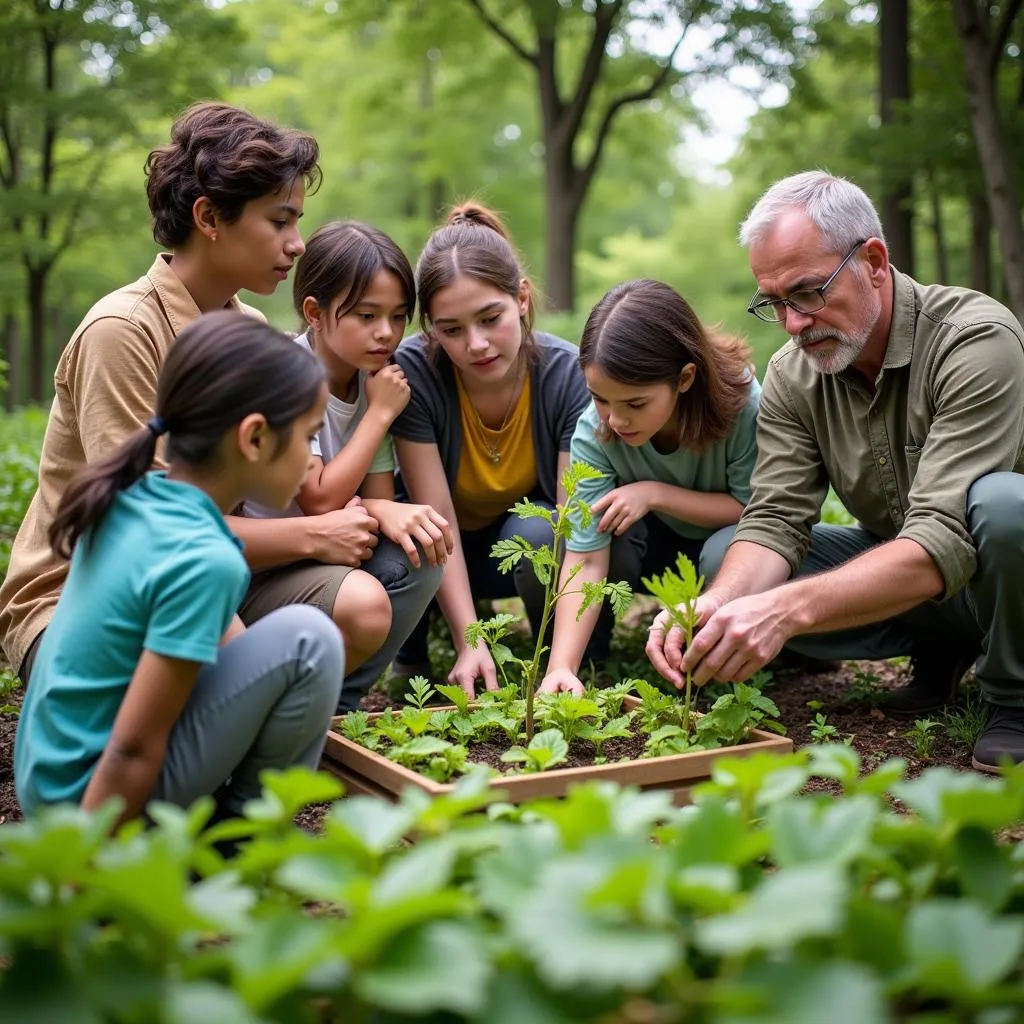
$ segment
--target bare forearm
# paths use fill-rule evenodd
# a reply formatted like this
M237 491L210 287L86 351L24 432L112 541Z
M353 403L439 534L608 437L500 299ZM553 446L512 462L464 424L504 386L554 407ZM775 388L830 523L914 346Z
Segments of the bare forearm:
M243 541L246 560L251 570L260 570L304 559L319 559L319 549L316 539L316 517L291 517L271 519L260 519L237 516L227 516L229 529Z
M601 581L607 575L609 560L609 547L585 553L567 552L559 583L560 588L565 587L573 567L582 561L583 567L572 580L569 593L559 599L556 606L552 645L547 672L565 669L575 674L578 670L588 642L597 624L601 608L600 603L591 606L579 617L579 612L583 602L582 587L584 583Z
M117 821L117 825L136 818L143 810L154 788L162 765L163 753L131 754L119 752L109 745L101 757L83 796L82 805L83 810L94 810L113 796L120 796L124 801L124 808Z
M888 619L941 594L946 586L942 575L931 556L915 541L899 538L874 548L830 571L796 580L779 588L779 600L786 613L791 635L841 630Z
M368 412L361 420L344 446L335 457L324 463L318 475L313 472L304 484L298 500L300 505L307 514L319 514L342 508L357 494L367 475L374 458L387 432L390 422L382 417L374 417Z
M723 492L703 492L687 489L666 483L654 483L651 509L689 523L710 529L717 529L738 522L743 510L743 505L731 495Z

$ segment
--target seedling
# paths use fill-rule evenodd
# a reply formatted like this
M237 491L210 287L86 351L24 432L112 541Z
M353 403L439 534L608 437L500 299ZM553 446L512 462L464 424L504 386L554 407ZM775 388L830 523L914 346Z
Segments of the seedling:
M579 728L579 738L589 741L595 746L595 763L604 763L605 759L603 751L604 744L610 740L618 738L629 738L633 735L631 729L632 713L628 713L612 719L601 726L595 726L585 722Z
M605 580L583 583L579 589L571 586L583 563L575 565L564 583L560 582L562 554L576 523L589 527L594 518L588 504L576 495L582 480L599 478L602 474L591 466L578 462L570 465L563 474L561 482L567 498L554 511L526 500L515 503L512 511L522 518L544 518L553 528L552 544L535 547L518 535L498 542L492 548L492 557L498 559L500 572L511 573L523 558L528 559L535 575L544 588L543 610L532 656L528 659L519 658L502 641L519 617L505 613L485 621L475 621L466 628L465 639L471 647L486 643L504 680L508 683L507 667L516 666L519 671L518 689L526 703L525 730L527 741L532 741L534 733L534 695L540 676L541 659L547 649L544 640L558 601L570 594L582 594L579 618L591 606L607 597L617 618L624 613L632 599L631 588L624 582L609 583Z
M950 738L956 743L969 749L973 747L979 738L987 720L987 708L975 692L968 691L969 695L963 704L946 712L945 729Z
M560 732L556 729L549 729L535 735L525 749L520 746L513 746L501 756L502 761L508 763L524 763L526 772L538 772L550 769L566 760L568 752L568 745Z
M920 759L928 759L932 755L935 737L932 732L941 725L938 721L929 719L918 719L910 730L906 731L904 735L911 739L914 745L915 755Z
M839 730L834 726L828 723L825 715L819 711L815 716L814 720L809 724L811 737L815 742L820 743L828 742L832 740L839 734Z
M854 674L853 679L846 691L845 698L846 702L851 703L866 704L872 707L878 704L885 692L881 684L880 677L872 671L859 669Z
M659 602L668 615L671 627L678 627L682 632L686 649L690 648L699 620L696 604L704 583L704 577L698 578L694 564L680 552L676 559L677 572L669 568L662 574L643 579L644 586ZM690 735L691 721L692 673L688 670L685 674L685 691L682 726L686 737Z

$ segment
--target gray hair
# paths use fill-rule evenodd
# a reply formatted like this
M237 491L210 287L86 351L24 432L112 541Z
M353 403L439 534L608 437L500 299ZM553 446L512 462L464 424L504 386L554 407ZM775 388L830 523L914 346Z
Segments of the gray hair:
M803 211L819 231L829 250L837 253L846 251L859 241L873 236L885 241L878 215L868 196L861 188L850 181L821 170L798 173L775 182L757 201L740 227L739 240L743 247L761 243L783 213L794 208Z

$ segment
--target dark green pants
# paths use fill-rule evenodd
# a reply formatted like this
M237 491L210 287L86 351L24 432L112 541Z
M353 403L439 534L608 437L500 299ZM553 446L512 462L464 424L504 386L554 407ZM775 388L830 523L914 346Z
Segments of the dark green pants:
M1024 707L1024 475L1004 472L981 477L969 490L967 500L967 524L977 550L977 570L965 587L946 601L928 600L897 617L847 630L794 637L787 646L800 653L824 659L880 659L909 654L914 646L931 639L940 644L962 639L965 646L978 645L982 651L975 668L983 697L992 704ZM818 525L813 528L811 547L797 575L803 576L830 569L846 562L883 541L859 526ZM733 531L721 531L706 543L700 569L710 579L720 566Z

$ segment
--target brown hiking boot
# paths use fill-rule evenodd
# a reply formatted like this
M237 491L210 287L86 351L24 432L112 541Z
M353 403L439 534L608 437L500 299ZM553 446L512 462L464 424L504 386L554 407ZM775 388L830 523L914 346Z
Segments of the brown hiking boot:
M964 643L954 645L936 640L930 643L921 640L912 652L907 674L909 681L904 685L887 693L877 707L889 717L915 719L940 709L953 700L964 675L980 654L980 647Z

